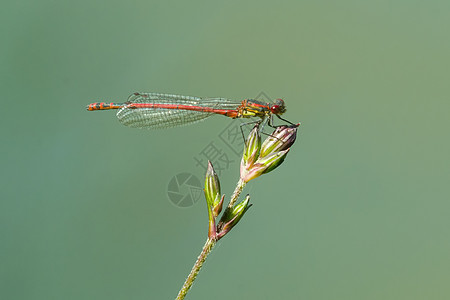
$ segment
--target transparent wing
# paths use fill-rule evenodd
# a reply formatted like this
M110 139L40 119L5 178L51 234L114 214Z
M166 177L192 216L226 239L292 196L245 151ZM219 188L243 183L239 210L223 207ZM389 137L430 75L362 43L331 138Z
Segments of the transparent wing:
M236 109L240 104L224 98L203 98L178 95L155 93L134 93L128 99L125 106L117 112L117 117L121 123L127 126L138 128L156 129L167 128L186 125L198 122L216 113L201 111L201 108L224 109ZM165 104L172 105L179 105L188 106L194 109L198 109L198 111L194 110L171 108L159 108L156 106ZM136 108L129 104L147 104L157 107L147 108Z

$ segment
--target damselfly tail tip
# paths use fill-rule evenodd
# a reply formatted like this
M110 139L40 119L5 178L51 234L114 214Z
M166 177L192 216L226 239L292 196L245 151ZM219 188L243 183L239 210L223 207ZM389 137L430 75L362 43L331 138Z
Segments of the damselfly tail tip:
M105 108L102 107L104 107L103 103L97 103L99 102L94 103L91 103L85 107L89 111L100 110Z
M86 106L86 109L89 111L99 110L118 109L123 107L123 104L119 103L111 103L99 102L95 102L97 103L92 103Z

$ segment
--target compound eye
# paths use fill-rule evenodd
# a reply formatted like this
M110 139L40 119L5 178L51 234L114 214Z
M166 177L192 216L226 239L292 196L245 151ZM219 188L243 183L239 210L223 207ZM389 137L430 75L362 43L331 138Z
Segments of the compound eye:
M279 105L275 104L271 106L271 111L274 112L278 111L280 107Z
M271 109L272 113L279 114L281 114L285 112L285 105L283 100L281 99L276 99L274 104L271 107Z

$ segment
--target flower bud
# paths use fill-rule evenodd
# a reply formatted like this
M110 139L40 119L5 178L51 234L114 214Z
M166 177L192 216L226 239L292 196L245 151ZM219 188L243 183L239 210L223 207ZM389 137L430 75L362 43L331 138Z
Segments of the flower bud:
M251 206L251 204L249 204L250 197L248 194L246 197L243 201L232 208L225 212L220 222L220 230L217 235L217 239L221 238L225 235L238 223L245 213Z
M205 179L205 186L204 191L207 204L209 222L208 237L214 240L217 238L216 223L216 218L220 213L222 209L224 198L224 196L221 197L220 190L220 183L217 175L210 161L208 161L208 166Z
M245 142L245 146L243 155L241 163L242 164L246 167L248 167L252 165L257 159L259 155L261 147L261 138L259 132L259 124L256 124L250 133L246 141Z
M241 179L246 183L247 182L273 170L283 162L286 156L296 139L296 135L299 124L295 125L289 126L279 126L262 144L258 151L258 156L255 162L253 158L249 164L249 153L247 148L245 149L243 157L241 161L240 174ZM258 134L258 138L260 138L259 131L252 130L250 135L253 140L257 139L252 134Z
M274 152L288 149L292 146L296 139L296 135L299 124L291 126L281 126L277 127L273 133L265 140L261 147L261 152L259 156L264 157Z
M208 205L214 213L215 218L220 212L222 206L221 203L223 203L223 197L221 201L220 187L220 183L217 175L215 172L211 162L209 160L206 174L204 191L206 200Z

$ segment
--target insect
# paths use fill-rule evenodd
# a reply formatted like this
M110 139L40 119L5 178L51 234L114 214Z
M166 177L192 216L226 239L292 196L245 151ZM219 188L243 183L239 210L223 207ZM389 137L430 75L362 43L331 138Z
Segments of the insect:
M92 103L87 106L87 110L91 111L102 110L117 109L117 117L122 124L136 128L146 128L151 129L175 127L189 124L197 122L214 115L221 115L232 118L244 118L259 117L262 121L267 120L270 126L272 126L274 116L292 125L292 123L280 117L286 110L284 101L281 99L277 99L272 103L266 103L261 101L248 99L238 102L223 98L205 98L177 95L157 93L135 93L130 95L127 101L123 103L112 103L100 102Z

